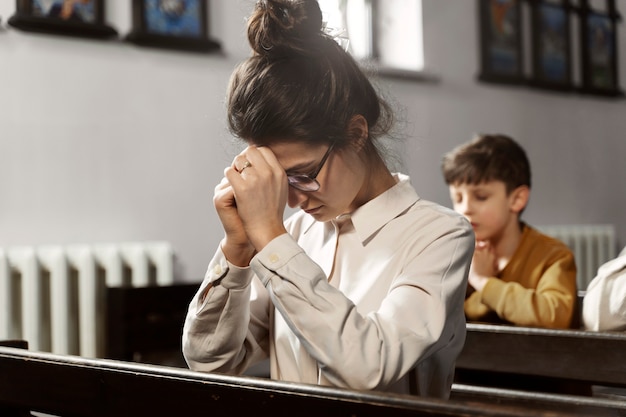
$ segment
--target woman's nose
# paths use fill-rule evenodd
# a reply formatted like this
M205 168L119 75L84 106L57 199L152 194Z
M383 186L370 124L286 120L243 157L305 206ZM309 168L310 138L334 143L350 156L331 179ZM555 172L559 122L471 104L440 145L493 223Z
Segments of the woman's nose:
M288 195L288 204L290 208L295 208L301 206L304 201L306 201L307 197L306 192L297 189L293 187L289 186Z

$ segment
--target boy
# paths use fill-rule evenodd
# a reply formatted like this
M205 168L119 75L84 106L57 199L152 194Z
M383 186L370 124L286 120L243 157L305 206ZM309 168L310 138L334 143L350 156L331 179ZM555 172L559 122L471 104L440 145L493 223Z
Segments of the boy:
M520 217L529 200L531 181L530 165L525 152L513 139L504 135L479 135L473 140L456 148L444 156L442 166L443 176L449 188L454 209L465 216L473 226L476 238L476 247L471 266L468 289L464 307L468 321L477 321L549 328L568 328L573 325L577 296L575 263L573 253L565 244L540 232L521 221Z

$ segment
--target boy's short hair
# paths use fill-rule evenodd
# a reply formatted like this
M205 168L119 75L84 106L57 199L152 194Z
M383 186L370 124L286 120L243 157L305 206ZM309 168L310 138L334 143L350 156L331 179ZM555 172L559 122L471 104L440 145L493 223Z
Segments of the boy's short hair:
M472 140L455 148L444 156L442 163L443 176L447 185L462 184L471 184L475 185L485 182L496 180L504 182L508 194L521 185L531 186L531 176L530 165L525 150L510 137L502 134L479 134Z

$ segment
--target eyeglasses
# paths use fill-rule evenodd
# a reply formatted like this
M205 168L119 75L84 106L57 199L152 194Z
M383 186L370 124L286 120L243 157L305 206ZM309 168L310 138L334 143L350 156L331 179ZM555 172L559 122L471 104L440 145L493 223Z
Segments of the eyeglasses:
M312 173L308 175L302 174L287 175L289 185L299 190L307 192L311 192L319 190L320 185L316 178L323 167L334 146L337 141L332 142L328 149L324 155L319 165L316 170Z

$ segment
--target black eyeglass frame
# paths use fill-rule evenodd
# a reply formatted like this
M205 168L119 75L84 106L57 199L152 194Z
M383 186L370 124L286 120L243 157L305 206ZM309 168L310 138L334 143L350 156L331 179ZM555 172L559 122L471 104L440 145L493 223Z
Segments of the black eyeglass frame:
M289 175L287 176L289 185L301 191L310 192L319 191L320 185L316 178L321 171L325 163L333 149L337 141L333 141L324 155L320 163L313 173L309 174L301 174ZM307 185L311 185L311 188L307 187ZM305 182L301 182L302 179Z

